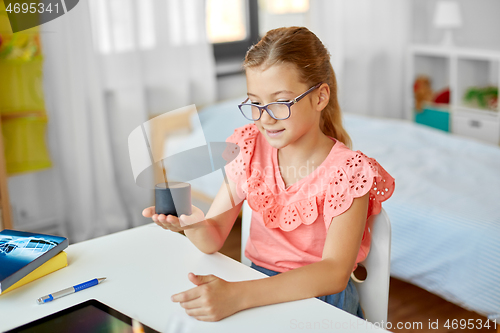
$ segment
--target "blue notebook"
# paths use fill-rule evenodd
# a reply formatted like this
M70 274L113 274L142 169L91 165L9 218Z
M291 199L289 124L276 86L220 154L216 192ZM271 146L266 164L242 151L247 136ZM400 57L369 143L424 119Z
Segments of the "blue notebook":
M0 232L0 294L28 274L49 260L61 251L68 247L68 239L63 237L5 229Z

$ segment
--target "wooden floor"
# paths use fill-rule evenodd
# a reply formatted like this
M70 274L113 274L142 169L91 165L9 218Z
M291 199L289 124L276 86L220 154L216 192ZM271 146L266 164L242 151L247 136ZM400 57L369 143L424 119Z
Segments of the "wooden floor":
M474 312L468 311L420 288L413 285L397 279L391 278L390 284L389 301L388 320L392 325L390 331L397 332L462 332L466 331L483 332L497 332L492 323L490 328L477 329L480 322L485 323L486 318ZM238 220L235 224L223 247L220 252L236 260L240 261L241 231L241 222ZM460 329L460 319L463 324L472 318L475 325L475 329ZM450 328L445 327L447 320ZM398 323L404 329L398 329ZM452 328L454 323L455 329Z

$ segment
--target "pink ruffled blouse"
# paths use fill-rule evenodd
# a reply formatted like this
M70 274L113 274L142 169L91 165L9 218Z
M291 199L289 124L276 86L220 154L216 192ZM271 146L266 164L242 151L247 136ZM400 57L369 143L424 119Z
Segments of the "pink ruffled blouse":
M253 123L236 129L226 141L237 144L240 148L238 156L225 167L227 176L237 185L237 192L240 197L246 199L253 210L249 237L245 250L245 256L257 265L279 272L283 272L316 262L321 260L328 229L333 217L340 215L350 207L354 198L360 197L370 192L367 218L380 212L382 202L388 199L394 191L394 178L381 167L375 159L367 157L359 151L352 151L341 142L332 138L336 142L325 160L310 174L286 188L280 172L277 158L278 150L270 146ZM371 239L367 224L355 265L365 259L369 251Z

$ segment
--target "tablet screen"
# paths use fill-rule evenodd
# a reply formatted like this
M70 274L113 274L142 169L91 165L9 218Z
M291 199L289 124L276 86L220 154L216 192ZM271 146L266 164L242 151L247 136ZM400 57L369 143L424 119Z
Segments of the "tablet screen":
M5 333L16 332L73 332L77 333L96 332L103 332L124 333L129 332L133 333L138 332L158 332L150 328L137 322L132 323L133 319L119 312L96 300L90 300L85 302L40 319L9 331Z

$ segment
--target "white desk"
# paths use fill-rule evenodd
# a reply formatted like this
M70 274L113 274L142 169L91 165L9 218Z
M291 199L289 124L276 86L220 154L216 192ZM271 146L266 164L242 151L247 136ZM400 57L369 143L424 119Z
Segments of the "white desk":
M37 319L86 300L94 298L132 317L157 330L165 332L265 332L310 331L314 328L321 331L363 332L381 329L356 317L314 298L310 299L254 308L243 311L217 322L202 322L188 316L180 305L169 300L171 295L195 287L187 278L188 271L197 274L213 274L229 281L239 281L266 277L265 275L250 268L219 253L207 255L198 250L185 236L164 230L154 224L143 226L68 246L68 266L8 293L0 296L0 331L7 330ZM100 277L108 277L102 284L42 305L36 304L36 298L91 279Z

